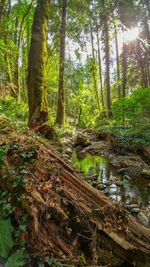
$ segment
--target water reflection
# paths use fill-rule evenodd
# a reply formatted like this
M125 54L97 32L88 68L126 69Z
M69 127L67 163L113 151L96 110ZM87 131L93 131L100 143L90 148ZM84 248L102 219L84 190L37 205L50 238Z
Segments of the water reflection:
M74 151L73 155L72 156L72 164L78 169L82 170L84 175L90 177L96 177L96 182L102 184L106 186L103 188L104 193L105 193L110 196L113 200L118 201L123 201L125 204L136 203L141 207L143 206L146 208L150 208L150 188L143 183L143 181L136 179L138 180L129 180L119 175L117 175L115 171L110 168L109 161L105 158L100 156L96 156L87 154L84 159L78 159L76 152ZM116 180L120 182L120 184L115 182L115 180Z

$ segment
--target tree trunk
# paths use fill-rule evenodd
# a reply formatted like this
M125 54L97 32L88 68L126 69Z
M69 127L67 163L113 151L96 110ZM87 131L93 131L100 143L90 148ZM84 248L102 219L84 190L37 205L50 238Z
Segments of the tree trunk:
M66 22L67 4L67 0L63 0L62 3L62 18L61 25L60 42L60 55L59 72L59 82L58 99L57 109L56 124L57 122L60 126L64 124L65 112L65 99L64 84L64 80L65 62L65 47L66 29Z
M137 60L141 75L141 86L144 87L148 87L148 82L146 70L145 61L142 55L141 47L140 42L139 38L138 40L137 38Z
M20 55L21 43L23 31L24 21L25 23L26 18L28 15L32 7L34 1L32 0L28 7L27 8L24 14L23 15L20 25L19 31L18 34L16 32L15 39L15 43L17 48L16 57L15 65L14 76L14 82L15 86L17 89L17 95L19 99L20 97L20 81L19 76L20 76L19 59ZM16 16L16 30L19 26L18 19ZM20 0L18 2L18 4L21 3Z
M31 43L30 47L28 63L28 93L29 115L29 127L34 127L43 123L48 120L48 110L47 99L46 76L46 71L47 49L47 26L50 9L50 0L38 0L37 5L35 11L32 29Z
M105 14L103 19L104 27L104 31L105 47L105 56L106 72L106 89L107 99L107 103L108 117L111 118L112 116L111 106L110 91L110 55L109 38L109 30L108 21L106 16Z
M92 53L92 57L93 61L92 64L93 62L92 71L94 84L94 88L96 96L97 103L99 111L99 114L101 109L100 106L100 102L98 88L96 74L96 66L95 57L94 48L94 44L92 27L92 25L90 29L91 33L91 37Z
M126 92L127 76L127 47L125 43L124 42L123 40L123 44L122 59L122 96L124 97L126 96Z
M101 52L100 45L99 34L98 27L97 25L97 39L98 51L98 55L99 69L100 84L101 94L101 98L102 106L104 109L104 96L103 87L102 72L101 56Z
M118 43L118 39L117 30L116 23L114 15L113 14L114 26L115 41L116 53L116 57L117 71L117 84L118 98L120 98L121 94L120 86L119 81L120 83L120 73L119 58L119 52Z

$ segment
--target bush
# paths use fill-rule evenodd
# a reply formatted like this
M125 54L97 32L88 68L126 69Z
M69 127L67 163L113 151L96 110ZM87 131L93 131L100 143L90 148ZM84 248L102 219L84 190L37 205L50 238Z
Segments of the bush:
M8 118L16 124L19 125L19 124L26 125L27 125L28 113L28 109L27 104L14 98L10 96L7 96L7 97L0 99L0 113Z
M120 99L113 103L113 107L112 107L114 118L118 124L119 123L120 123L124 125L130 125L135 127L139 127L139 122L141 125L146 124L148 125L150 121L150 88L141 88L136 90L135 90L131 96L124 99Z

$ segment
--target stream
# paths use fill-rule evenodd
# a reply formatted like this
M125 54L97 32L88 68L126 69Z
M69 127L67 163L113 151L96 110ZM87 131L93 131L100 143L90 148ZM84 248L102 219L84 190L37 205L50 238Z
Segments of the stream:
M95 187L100 190L108 196L115 201L122 202L132 214L136 216L142 224L150 227L150 189L148 186L148 181L145 179L131 179L129 176L125 175L118 174L116 169L112 168L110 164L109 165L109 160L104 157L100 156L93 155L87 154L83 159L79 159L75 150L74 149L72 156L72 162L73 166L77 168L83 175L84 179Z

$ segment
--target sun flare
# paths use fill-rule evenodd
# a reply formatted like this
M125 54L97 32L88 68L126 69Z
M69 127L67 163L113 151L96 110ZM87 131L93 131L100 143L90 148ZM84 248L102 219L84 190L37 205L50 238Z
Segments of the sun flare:
M139 29L140 28L137 27L133 28L124 32L123 34L123 38L125 42L129 42L133 41L137 39L139 35Z

